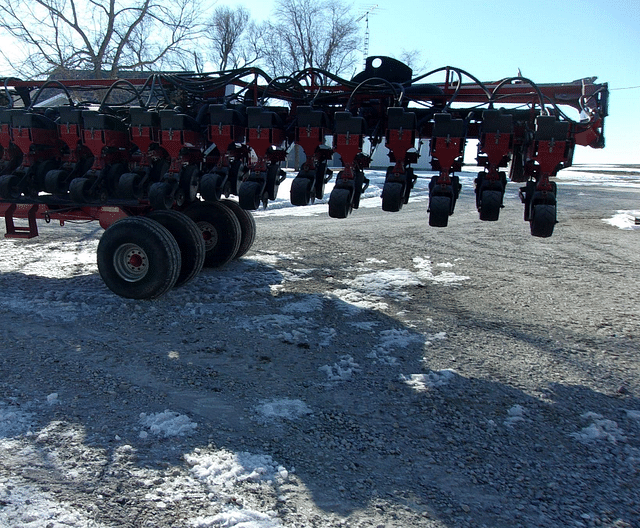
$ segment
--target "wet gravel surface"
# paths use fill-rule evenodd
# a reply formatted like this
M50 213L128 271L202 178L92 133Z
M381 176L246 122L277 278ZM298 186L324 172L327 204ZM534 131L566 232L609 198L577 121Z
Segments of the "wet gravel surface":
M345 222L326 217L257 216L258 238L246 257L220 270L205 270L192 282L151 303L121 299L108 292L97 274L94 253L101 232L94 224L44 228L39 239L3 242L0 377L0 526L33 527L87 526L116 527L240 526L245 527L640 527L640 231L623 231L601 221L618 211L640 209L639 190L561 185L558 224L551 239L532 238L523 220L515 185L510 185L499 223L480 222L472 209L473 191L466 189L447 229L428 228L425 202L410 203L398 214L359 208ZM167 411L185 425L181 431L154 430L144 419ZM223 473L220 460L240 460L245 472Z

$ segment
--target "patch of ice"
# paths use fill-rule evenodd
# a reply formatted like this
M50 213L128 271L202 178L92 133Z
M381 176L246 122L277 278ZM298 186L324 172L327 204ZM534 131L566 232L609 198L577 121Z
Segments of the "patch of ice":
M145 413L140 413L140 421L143 426L149 428L150 432L158 436L162 436L166 438L174 436L181 436L193 432L197 427L197 423L193 422L186 416L166 409L163 413L156 413L148 415Z
M276 419L293 420L305 415L312 414L312 410L301 400L285 399L275 399L263 403L255 407L256 412L266 419Z

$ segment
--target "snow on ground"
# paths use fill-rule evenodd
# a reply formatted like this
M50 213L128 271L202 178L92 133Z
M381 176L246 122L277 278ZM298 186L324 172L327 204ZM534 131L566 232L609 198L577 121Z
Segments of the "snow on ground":
M640 229L640 210L635 210L633 211L619 211L611 218L602 220L606 223L624 230L636 230Z
M392 302L411 300L411 288L427 283L441 287L462 286L472 277L455 274L456 262L435 262L427 255L414 256L412 269L386 268L386 262L367 258L349 280L335 280L336 288L315 296L302 297L281 291L283 284L302 280L313 271L303 267L298 255L262 251L253 253L230 271L204 275L199 279L197 302L188 287L170 292L171 302L180 303L186 316L215 315L220 318L233 309L252 307L261 295L273 295L277 313L250 313L234 326L239 330L249 330L265 337L301 344L315 343L328 348L338 336L337 330L320 325L310 315L336 307L357 314L365 310L387 310ZM116 298L101 283L94 258L98 237L91 231L71 242L57 240L35 244L6 239L0 264L1 304L5 309L70 321L123 309L135 317L140 308L137 302ZM267 487L287 481L294 468L285 468L269 456L207 447L184 454L189 474L160 479L158 470L139 468L141 481L149 483L148 501L154 508L168 507L190 489L199 490L214 501L230 493L243 482ZM3 459L25 467L39 464L38 443L50 438L61 438L59 449L48 457L53 466L71 476L79 471L65 450L75 448L91 455L102 472L104 455L83 444L83 434L68 424L52 423L39 429L35 424L40 407L54 405L63 407L67 404L54 393L42 395L41 401L20 406L0 400L0 452ZM14 476L0 480L0 526L22 526L26 528L98 526L71 504ZM429 346L448 337L443 332L419 334L401 327L374 332L377 337L366 360L394 370L397 364L396 352L410 346ZM190 527L280 528L281 524L274 513L223 501L218 514L192 518ZM139 423L128 425L139 428L141 437L166 441L192 433L198 426L189 417L167 410L161 413L141 413ZM586 445L625 442L625 424L601 415L576 409L576 414L584 423L582 430L566 432L568 437ZM313 409L301 400L276 398L261 403L252 410L258 421L313 419ZM613 169L600 173L574 168L558 181L570 183L640 186L640 169ZM346 382L361 374L366 365L359 364L350 354L342 354L333 364L317 365L317 382L332 384ZM458 376L452 369L405 375L395 370L396 377L417 392L446 389ZM255 216L326 214L326 201L303 209L289 206L287 185L281 185L279 199ZM361 207L379 207L384 171L369 172L371 184L362 199ZM513 427L526 420L536 420L520 405L507 409L502 425ZM621 211L606 222L622 229L638 229L634 222L640 211ZM428 177L418 180L411 200L426 200ZM23 296L25 281L36 282L41 293L37 298ZM377 322L352 320L349 324L373 334ZM112 456L127 457L133 448L121 443ZM631 424L640 421L640 410L628 409L626 418ZM462 173L463 185L472 187L473 173ZM143 308L148 314L156 309L152 303ZM120 431L109 431L117 441ZM496 426L492 416L486 420Z

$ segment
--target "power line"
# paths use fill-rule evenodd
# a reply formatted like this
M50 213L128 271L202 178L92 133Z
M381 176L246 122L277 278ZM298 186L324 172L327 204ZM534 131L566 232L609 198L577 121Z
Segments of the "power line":
M640 86L632 86L632 87L614 88L609 88L610 91L618 90L622 90L639 89L640 87Z

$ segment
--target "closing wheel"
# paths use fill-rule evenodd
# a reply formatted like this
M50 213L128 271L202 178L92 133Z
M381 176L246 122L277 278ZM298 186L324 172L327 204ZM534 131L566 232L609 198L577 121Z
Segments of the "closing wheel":
M66 171L62 170L51 170L46 173L45 178L45 190L50 193L54 195L60 195L65 194L68 190L67 183L67 179L69 175Z
M20 181L20 176L13 174L9 174L0 176L0 197L4 199L16 199L20 197L20 192L17 187Z
M351 201L351 191L348 189L334 188L331 193L329 199L329 216L333 218L347 218L351 212L353 207Z
M142 183L144 178L143 175L136 173L123 173L118 180L118 188L117 195L126 199L139 199L143 197L144 191Z
M448 196L436 196L438 195L430 197L429 202L429 225L433 227L445 227L448 225L448 221L451 204L451 198Z
M304 206L314 204L315 196L312 190L314 186L314 180L307 177L302 177L298 176L292 181L290 193L290 200L293 206Z
M150 213L147 217L156 221L166 228L176 240L180 251L181 259L181 264L179 273L175 285L177 287L184 285L193 279L201 270L204 264L205 256L205 246L203 237L197 225L193 220L183 213L173 210L157 210Z
M183 212L197 224L205 244L205 256L204 267L221 267L236 257L241 241L242 233L240 222L230 208L220 202L195 202Z
M74 178L71 182L69 187L70 197L73 202L78 203L86 203L91 201L91 189L93 181L88 178Z
M557 223L556 218L556 205L538 204L533 207L532 215L530 221L530 229L533 236L546 238L552 236L555 224Z
M241 230L241 236L239 248L234 257L235 260L243 256L249 251L255 240L257 230L255 220L251 212L243 209L236 201L226 199L221 201L220 203L228 207L235 215L239 222Z
M499 215L502 203L502 193L499 191L486 190L482 192L481 196L479 212L480 220L487 221L496 221L499 219Z
M404 192L402 183L392 182L386 182L383 187L382 194L382 207L383 211L394 212L400 211L404 202Z
M108 288L119 296L135 299L149 299L156 298L164 294L176 283L181 267L180 249L175 239L167 229L155 221L144 217L127 217L111 225L103 234L98 245L97 256L99 273Z
M264 186L265 185L258 182L252 181L244 181L240 186L238 193L239 203L242 208L248 210L257 210L261 203Z
M212 172L213 173L208 173L202 176L199 189L202 197L205 201L217 201L221 199L222 195L225 176L221 174Z
M167 210L171 208L174 202L172 195L173 186L168 182L157 182L152 184L149 190L149 201L153 209L160 210Z

